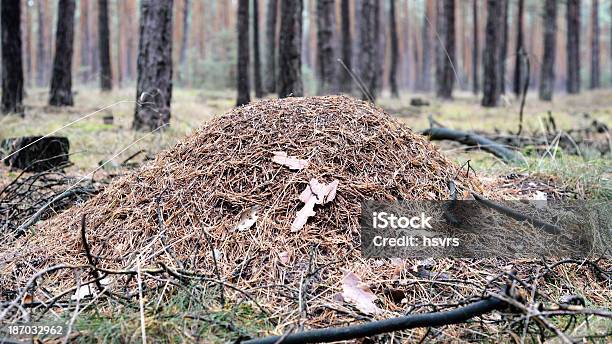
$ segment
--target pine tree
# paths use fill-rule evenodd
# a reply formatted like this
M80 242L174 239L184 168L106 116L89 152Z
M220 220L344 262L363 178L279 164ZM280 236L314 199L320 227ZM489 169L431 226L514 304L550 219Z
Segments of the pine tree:
M335 33L336 29L335 10L335 0L317 0L316 12L317 22L317 36L318 76L319 80L318 89L318 94L324 94L335 93L337 90L336 65L335 56Z
M352 62L352 44L351 29L350 6L350 0L341 0L341 19L342 41L342 60L348 70L351 70ZM343 67L340 73L340 88L343 93L350 93L352 90L352 77Z
M398 98L399 94L397 82L397 67L399 55L398 42L398 38L396 17L395 4L395 0L390 0L389 14L390 36L390 42L391 56L389 76L389 83L392 97Z
M523 57L520 51L524 51L523 40L524 40L523 33L524 5L524 0L518 0L517 17L517 31L515 53L515 64L513 86L513 90L516 96L520 95L522 90L524 77L523 74Z
M378 12L379 0L361 0L360 38L360 65L361 81L363 82L362 99L375 101L377 93L378 62L378 52L379 46L377 24L379 19Z
M455 0L438 0L438 32L441 42L437 50L436 65L436 96L443 99L451 99L455 76L454 68L455 60Z
M252 24L253 32L253 53L254 57L253 66L254 82L255 96L259 98L263 97L264 93L262 85L261 68L260 51L259 28L259 4L258 0L253 0L253 26Z
M544 13L543 17L544 27L544 53L541 66L541 77L539 91L539 100L549 101L552 100L555 80L555 59L557 28L556 22L557 18L557 0L546 0L544 6Z
M280 5L281 19L279 50L278 94L281 99L290 96L299 97L303 96L303 85L301 68L302 46L302 20L303 0L283 0Z
M22 53L22 43L20 25L21 2L16 0L10 1L2 0L0 7L0 13L2 60L2 97L1 112L4 114L14 113L23 115L23 86L24 80L23 76Z
M501 43L500 39L503 22L502 13L503 9L501 8L503 4L497 0L487 0L487 19L485 31L485 47L483 57L483 92L482 105L486 107L494 107L498 105L501 92L500 71L498 63L499 53L501 47Z
M112 89L112 71L111 64L110 41L110 34L108 14L108 0L98 0L98 23L99 35L98 33L99 43L100 77L100 86L102 91L107 91Z
M276 63L277 59L276 54L277 22L278 0L268 0L266 16L266 70L264 83L265 85L265 90L270 93L276 92L276 84L277 80L276 75Z
M237 106L241 106L250 102L249 66L249 0L238 0L237 29L238 56L237 65L237 89L238 93L237 100Z
M591 79L590 88L595 89L600 87L600 51L599 36L600 32L598 14L598 0L592 0L592 11L591 16L592 30L591 34L592 38L591 45Z
M580 0L567 0L566 18L567 22L567 93L574 94L580 92L580 10Z
M56 44L51 81L49 105L56 106L73 106L72 81L72 65L74 36L75 0L59 0L58 5L58 16L56 32Z

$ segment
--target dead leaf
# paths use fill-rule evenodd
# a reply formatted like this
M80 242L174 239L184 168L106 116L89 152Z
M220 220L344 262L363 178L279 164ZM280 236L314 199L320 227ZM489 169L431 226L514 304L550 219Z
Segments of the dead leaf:
M288 156L286 152L279 151L275 151L273 156L272 161L287 167L291 170L299 170L303 169L308 165L308 161L301 159L299 159L293 156Z
M309 217L315 215L314 208L315 204L324 204L332 201L335 197L339 181L335 180L329 184L323 184L317 181L319 180L312 178L309 184L299 195L299 200L303 202L304 206L299 210L291 226L291 231L294 232L299 231L306 223Z
M289 262L289 257L288 252L284 251L278 254L279 259L282 264L287 265Z
M380 308L373 303L377 299L376 295L372 292L366 284L364 284L358 276L351 272L347 272L343 279L342 285L343 289L342 296L346 302L352 303L355 307L365 314L377 314L381 312Z
M241 231L245 231L251 228L256 222L258 218L258 214L260 207L257 205L245 210L241 213L240 218L238 224L234 228L234 230Z

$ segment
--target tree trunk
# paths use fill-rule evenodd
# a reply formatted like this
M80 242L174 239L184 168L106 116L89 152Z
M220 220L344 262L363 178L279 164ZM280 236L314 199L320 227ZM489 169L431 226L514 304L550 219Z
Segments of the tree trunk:
M58 15L56 35L56 43L54 61L51 82L49 105L56 106L73 106L72 81L72 66L74 33L75 0L60 0L58 4Z
M133 124L133 128L137 130L154 130L168 124L171 116L170 108L172 93L172 0L159 1L155 0L141 0L140 15L140 30L139 49L137 63L137 104Z
M238 49L237 54L238 58L237 63L237 106L239 106L250 103L249 64L249 0L238 0L237 27L237 37Z
M255 96L258 98L262 98L264 95L262 84L261 68L260 51L259 28L259 0L253 0L253 46L254 62L253 64Z
M499 53L501 46L500 40L503 22L502 13L502 3L497 0L487 0L487 19L485 33L485 47L483 57L483 93L482 106L489 107L494 107L498 105L501 90L500 89L501 82L499 82L500 75L500 71L498 63Z
M453 70L455 62L455 0L438 0L438 14L439 23L437 24L439 37L443 44L437 49L436 82L436 96L443 99L452 99L452 92L455 78L455 74Z
M276 54L277 22L278 0L268 0L267 6L266 21L266 61L265 86L266 91L270 93L276 92Z
M423 17L421 37L422 43L422 69L420 73L418 90L429 92L431 89L431 48L432 36L430 32L430 26L432 23L434 13L433 8L434 1L427 1L425 5L425 13ZM438 43L436 39L436 47Z
M280 7L281 13L281 23L279 53L279 67L278 94L280 98L291 96L299 97L303 96L303 85L301 69L302 39L302 14L303 4L302 0L283 0Z
M517 37L515 51L515 66L514 71L513 90L514 94L518 97L521 93L524 79L522 67L523 67L523 58L521 55L521 51L524 50L523 41L524 40L523 35L524 8L524 0L518 0L517 17Z
M567 0L567 8L566 12L567 26L567 92L571 94L580 93L580 12L580 0Z
M600 51L599 36L600 32L598 16L598 0L592 0L592 12L591 16L592 24L592 30L591 53L591 79L590 88L595 89L600 87Z
M112 89L112 74L110 54L110 35L108 15L108 0L98 0L98 14L99 36L98 34L99 42L100 76L100 85L102 91L107 91Z
M25 49L24 47L25 61L25 81L27 87L31 86L32 82L32 66L33 62L32 57L32 9L26 2L24 7L25 15L25 36L24 41Z
M472 4L473 16L472 18L473 22L473 28L472 37L473 41L472 54L472 90L475 95L479 94L480 89L479 78L479 59L480 55L479 40L479 29L478 25L479 21L478 16L478 5L477 0L473 0Z
M378 12L376 8L379 6L378 0L361 0L360 43L360 66L361 80L366 91L362 90L362 99L374 102L377 94L376 90L378 71L377 65L378 55L378 33L376 29L378 19Z
M45 29L45 7L42 1L37 2L37 38L36 61L36 84L39 88L45 86L45 73L47 61L46 58Z
M0 7L1 36L2 60L2 106L1 110L3 114L16 113L22 115L24 110L22 102L23 98L23 85L22 44L20 24L21 1L12 1L2 0Z
M506 64L508 43L508 36L509 26L508 24L509 0L500 0L502 4L500 9L501 13L501 25L500 45L498 61L499 75L498 82L500 83L499 88L501 94L505 94L506 74Z
M390 43L391 55L390 60L389 83L392 97L396 98L400 97L399 96L397 81L397 67L399 54L398 43L398 38L395 5L395 0L390 0L389 16L390 32Z
M541 77L539 91L539 100L549 101L552 99L555 81L555 59L556 43L557 27L556 23L557 17L557 0L546 0L544 7L544 53L541 66Z
M89 21L89 0L81 0L79 13L80 17L80 24L79 24L81 33L80 42L80 67L81 71L80 75L81 79L81 82L85 83L89 81L90 75L89 76L90 68L90 52L91 48L90 44Z
M336 30L335 9L335 0L317 0L317 45L318 65L319 77L318 94L326 94L335 93L337 90L336 70L335 51L335 34Z
M341 8L342 52L342 59L348 70L351 70L352 63L352 46L350 10L350 0L341 0ZM352 89L352 76L342 67L340 74L341 91L345 93L351 93Z
M184 83L186 78L184 76L189 75L186 70L187 52L189 38L189 29L190 0L184 0L183 5L182 30L181 45L179 53L179 80Z

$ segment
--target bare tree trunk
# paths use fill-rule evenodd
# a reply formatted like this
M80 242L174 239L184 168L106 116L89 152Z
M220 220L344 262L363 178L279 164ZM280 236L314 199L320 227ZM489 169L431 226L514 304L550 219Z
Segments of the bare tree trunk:
M276 90L277 75L276 70L276 42L277 34L276 36L278 5L278 0L268 0L267 6L266 21L266 61L265 86L266 92L274 93Z
M58 4L58 15L56 35L56 43L54 61L51 82L49 105L56 106L73 106L72 81L72 66L74 33L75 0L60 0Z
M362 92L362 99L375 101L377 93L377 80L378 70L377 66L378 54L378 33L376 28L378 19L378 10L376 9L379 5L378 0L361 0L360 43L360 67L361 79L366 92Z
M107 91L112 89L112 73L110 53L110 35L108 15L108 0L98 0L98 15L99 35L98 33L99 42L100 76L100 85L102 91Z
M42 1L37 2L37 39L36 62L37 60L36 69L36 86L41 87L45 85L45 73L47 61L46 58L45 29L45 7Z
M32 63L33 65L32 56L32 44L31 46L32 38L32 10L28 3L23 3L19 3L24 5L25 17L25 33L24 41L25 49L24 47L25 63L25 78L26 86L30 86L32 82Z
M549 101L552 99L555 81L555 59L556 43L557 27L556 23L557 17L557 0L546 0L544 7L544 53L541 66L541 78L539 90L539 100Z
M479 21L478 16L478 5L477 0L473 0L472 4L473 16L472 18L473 22L473 28L472 37L473 41L472 52L472 90L475 95L479 94L480 89L479 78L479 59L480 55L479 40L479 29L478 25Z
M509 26L508 24L509 0L500 0L502 3L500 8L502 21L501 23L502 27L501 29L500 44L499 54L498 61L499 75L498 82L500 83L499 87L501 94L505 94L506 78L506 64L508 45L508 36Z
M341 8L342 42L342 59L348 70L351 70L352 63L352 39L351 35L350 4L350 0L341 0ZM352 79L349 73L342 67L340 74L341 91L345 93L350 93L352 90Z
M1 37L2 72L2 99L1 112L4 114L14 113L22 115L24 110L22 102L23 100L23 84L24 80L23 76L22 53L22 42L20 26L21 2L16 0L11 1L3 0L0 6Z
M452 99L452 92L455 78L455 74L453 70L455 62L455 0L439 0L438 14L437 18L440 19L438 27L438 33L442 42L439 48L436 61L438 62L436 66L436 96L443 99Z
M598 16L598 0L592 0L592 13L591 17L592 23L592 30L591 53L591 81L590 88L595 89L600 87L600 51L599 36L600 32Z
M567 92L571 94L580 93L580 12L580 0L567 0L567 8L566 12L567 26Z
M249 54L249 0L239 0L238 3L237 26L237 35L238 50L237 54L238 58L237 63L237 89L238 93L237 98L237 106L241 106L250 102L249 62L250 59Z
M80 0L80 20L81 42L80 46L81 50L80 54L81 82L85 83L89 81L90 75L89 76L90 68L90 52L91 48L90 44L89 19L89 0Z
M520 53L524 49L523 42L524 38L523 37L524 0L518 0L517 17L517 37L515 51L515 62L514 75L513 88L514 94L518 97L521 93L524 78L522 69L523 63L523 58Z
M434 20L433 15L433 1L429 1L425 3L425 12L423 18L421 37L422 43L422 69L420 73L419 84L418 89L427 92L431 90L431 49L431 43L433 39L431 33L430 26Z
M170 123L171 114L172 80L172 10L173 0L160 1L156 0L140 0L140 30L139 49L137 63L137 87L136 104L133 126L134 130L154 130Z
M183 6L182 29L181 45L179 53L179 81L185 83L185 76L190 75L186 71L187 51L189 39L189 35L190 29L189 25L190 5L190 0L184 0Z
M501 8L503 4L497 0L487 0L487 20L485 32L485 47L483 57L483 93L482 106L489 107L494 107L498 105L501 92L500 88L501 82L499 81L500 75L500 71L498 63L499 53L501 46L500 40L503 22L502 13L503 9Z
M264 91L262 85L260 51L259 28L259 0L253 0L253 47L254 61L253 65L254 69L254 80L255 96L258 98L262 98L264 95Z
M399 96L397 81L397 68L399 53L398 44L397 21L396 22L395 0L390 0L389 16L390 34L390 42L391 56L389 76L389 83L392 97L396 98L400 97Z
M281 23L279 53L279 61L278 94L280 98L291 96L299 97L303 96L303 85L301 69L302 41L302 18L303 0L283 0L280 7L281 13Z
M318 94L326 94L335 93L337 90L336 65L335 56L335 34L336 30L335 9L335 0L317 0L317 44L318 66L319 77Z

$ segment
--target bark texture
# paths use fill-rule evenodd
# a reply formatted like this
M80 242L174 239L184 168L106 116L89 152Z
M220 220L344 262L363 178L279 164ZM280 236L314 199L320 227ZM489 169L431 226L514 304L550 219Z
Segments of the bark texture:
M508 45L508 39L509 23L508 25L509 0L499 0L501 3L500 13L501 19L501 23L500 42L498 62L499 76L498 81L501 94L505 94L506 89L506 64Z
M303 0L283 0L280 5L281 17L281 27L280 34L279 57L278 94L281 99L290 96L300 97L303 96L303 85L301 69L302 41L302 20Z
M478 22L479 24L478 11L478 0L473 0L472 5L472 14L473 28L472 37L473 41L472 50L472 90L474 94L478 94L480 90L479 75L479 60L480 56L479 39L479 29Z
M237 54L238 58L237 63L237 106L241 106L250 102L249 63L250 58L249 53L249 0L238 0L237 17L237 37L238 49Z
M567 92L571 94L580 93L580 11L580 0L567 0L566 18L567 22L567 73Z
M523 73L523 58L520 53L524 49L523 44L524 38L523 34L524 10L524 0L518 0L517 15L517 30L515 52L515 66L514 70L513 91L516 96L519 96L521 93L524 78ZM547 26L547 23L543 24Z
M182 28L181 46L179 53L179 79L181 82L185 82L186 76L187 74L185 69L187 68L186 64L187 58L187 51L189 39L190 27L190 22L189 18L190 12L190 0L184 0L183 5Z
M395 6L395 0L390 0L389 8L390 42L390 48L391 54L390 59L389 82L392 97L398 98L399 94L397 82L397 68L399 55L397 26Z
M23 85L24 79L23 74L22 45L20 25L21 5L21 1L15 0L8 1L4 0L0 4L0 9L2 61L2 99L1 112L4 114L14 113L23 114Z
M255 96L259 98L263 97L264 93L262 85L261 68L260 51L259 28L259 0L253 0L253 26L252 24L253 32L253 53L254 57L253 66L254 80Z
M45 40L45 7L42 1L38 1L37 4L37 38L36 61L36 84L39 88L46 84L46 79L45 75L47 62L46 57L47 56Z
M549 101L552 100L555 80L555 57L556 43L557 27L556 23L557 17L557 0L546 0L544 6L544 53L541 66L541 77L539 91L539 100Z
M49 105L56 106L73 106L72 81L72 67L74 34L75 0L59 0L58 7L58 17L56 33L56 40L55 53L51 81Z
M102 91L107 91L112 89L112 74L110 46L110 35L108 13L108 0L98 0L98 28L99 32L98 36L99 40L99 49L100 71L100 86Z
M485 47L483 57L483 92L482 105L486 107L494 107L498 105L501 92L500 85L500 70L498 64L499 53L501 45L500 39L503 22L501 15L502 11L502 3L497 0L487 0L487 19L485 31Z
M265 85L265 90L270 93L276 92L276 84L277 80L276 73L276 63L277 59L276 54L277 22L278 0L268 0L266 18L266 70L264 83Z
M317 0L316 12L317 26L317 44L318 66L318 76L319 80L318 89L318 94L326 94L335 93L337 90L336 65L335 56L335 34L336 30L335 9L335 0Z
M171 115L170 108L172 93L172 0L141 0L140 7L140 28L139 49L137 63L137 104L134 117L133 128L137 130L154 130L169 123Z
M598 0L592 0L591 25L592 23L591 32L591 71L590 88L595 89L600 87L600 47L599 38L600 32L598 10Z
M453 70L455 62L455 0L438 0L438 33L440 37L441 45L437 50L436 79L436 96L443 99L452 99L452 92L455 78L455 74Z
M90 70L90 55L89 55L91 48L90 42L89 19L89 14L90 10L89 5L89 0L81 0L79 13L80 25L79 23L81 37L80 40L80 65L81 71L80 76L82 83L88 83L90 76L89 74Z
M433 9L433 1L428 1L426 4L425 13L423 18L421 34L422 46L422 67L419 76L419 82L416 89L427 92L431 90L431 72L432 66L431 62L432 38L430 25L432 25L434 12Z
M342 59L348 70L351 70L352 62L352 39L351 35L350 0L341 0L341 13L342 47ZM343 93L350 93L352 90L352 79L349 73L343 67L340 70L340 88Z
M379 6L378 0L361 0L360 39L360 78L366 91L362 91L362 99L375 101L377 92L377 82L378 70L377 66L378 58L378 33L376 29L378 19L378 12L376 8Z

